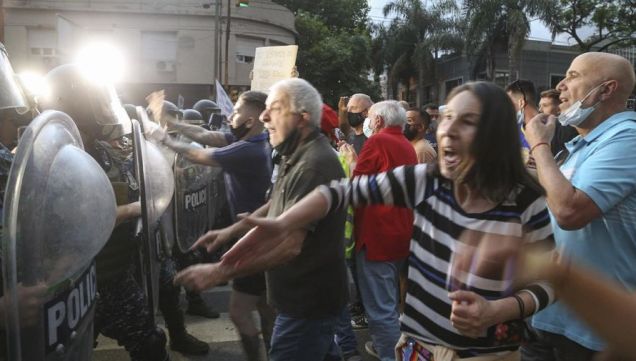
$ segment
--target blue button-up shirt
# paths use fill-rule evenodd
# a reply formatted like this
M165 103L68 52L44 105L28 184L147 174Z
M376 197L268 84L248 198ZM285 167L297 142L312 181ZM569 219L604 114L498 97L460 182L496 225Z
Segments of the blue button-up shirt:
M589 196L602 212L601 216L593 220L581 229L568 231L561 228L551 214L555 240L559 251L574 262L595 270L615 280L630 290L636 289L636 111L615 114L600 124L584 137L579 136L565 144L570 154L561 167L561 171L572 185ZM590 349L599 350L604 348L604 343L569 310L562 304L556 303L536 315L533 320L533 326L539 329L563 335Z

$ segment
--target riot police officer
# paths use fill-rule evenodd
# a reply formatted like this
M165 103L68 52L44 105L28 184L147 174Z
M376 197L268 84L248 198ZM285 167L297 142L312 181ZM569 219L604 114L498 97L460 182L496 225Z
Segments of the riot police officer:
M115 94L114 89L106 88L113 85L90 83L82 74L80 69L75 65L62 65L47 73L46 79L52 94L42 102L43 108L61 110L71 115L80 131L87 150L103 168L109 177L117 198L117 225L103 250L97 255L97 284L99 295L96 311L96 332L117 340L128 352L133 361L152 360L168 360L169 356L165 348L166 338L163 332L156 325L144 297L144 293L135 277L134 257L137 253L138 244L135 240L137 220L141 213L141 207L139 201L139 183L136 179L131 140L126 135L130 133L130 121Z

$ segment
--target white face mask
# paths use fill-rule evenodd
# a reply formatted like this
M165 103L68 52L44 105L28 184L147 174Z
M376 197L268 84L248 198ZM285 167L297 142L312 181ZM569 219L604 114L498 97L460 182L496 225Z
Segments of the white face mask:
M373 135L373 131L370 126L371 121L369 117L365 118L363 125L363 131L364 135L368 138L372 136Z
M582 102L588 97L596 90L601 87L605 83L602 83L588 92L583 99L577 101L565 111L561 113L558 117L558 119L561 125L566 126L570 125L574 126L578 126L584 122L596 109L596 107L600 102L600 100L593 105L587 108L582 108Z

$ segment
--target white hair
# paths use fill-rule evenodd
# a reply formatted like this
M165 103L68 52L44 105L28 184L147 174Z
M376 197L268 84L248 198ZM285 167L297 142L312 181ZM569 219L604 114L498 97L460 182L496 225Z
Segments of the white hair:
M385 127L394 126L403 126L406 122L406 112L399 102L394 100L389 100L376 103L369 109L369 112L374 114L374 115L382 117L385 123Z
M281 92L287 95L291 111L297 113L301 113L305 112L309 114L311 124L317 127L320 127L322 112L322 99L319 93L310 83L303 79L297 78L291 78L282 80L274 84L270 89L270 94L277 92Z

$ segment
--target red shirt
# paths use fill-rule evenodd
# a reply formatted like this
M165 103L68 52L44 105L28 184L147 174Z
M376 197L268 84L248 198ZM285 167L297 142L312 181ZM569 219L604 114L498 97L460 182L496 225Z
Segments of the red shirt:
M374 261L393 261L405 259L409 252L409 244L412 233L413 221L413 213L411 209L379 205L373 205L357 208L355 212L354 225L357 252L365 245L367 249L367 259ZM353 174L354 176L380 173L404 165L417 165L417 158L413 146L404 136L400 126L386 127L367 140L360 153Z

